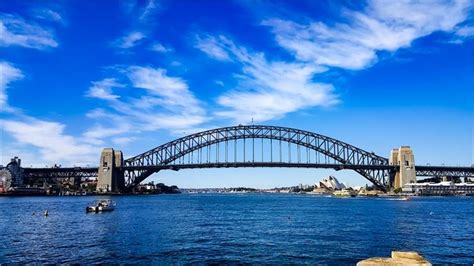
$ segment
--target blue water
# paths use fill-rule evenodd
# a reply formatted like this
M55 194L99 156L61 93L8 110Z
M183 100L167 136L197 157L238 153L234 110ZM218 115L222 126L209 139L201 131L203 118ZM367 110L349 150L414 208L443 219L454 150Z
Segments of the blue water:
M450 263L465 264L474 264L474 197L423 197L407 201L355 198L346 199L284 194L182 194L178 195L130 196L112 197L117 203L117 208L114 212L99 214L85 214L85 206L96 197L36 197L0 198L0 263L21 263L28 262L51 263L171 263L175 264L194 263L309 264L354 264L358 261L372 256L390 256L391 250L413 250L422 254L433 263L440 264ZM45 217L40 214L45 209L49 209L49 216Z

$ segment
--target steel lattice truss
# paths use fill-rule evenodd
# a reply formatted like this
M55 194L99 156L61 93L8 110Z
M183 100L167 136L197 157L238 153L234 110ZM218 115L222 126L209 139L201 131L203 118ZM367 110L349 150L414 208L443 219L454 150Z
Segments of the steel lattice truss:
M28 179L47 178L74 178L98 177L98 167L89 167L85 168L81 167L67 167L65 168L23 168L24 177Z
M441 166L417 166L415 167L416 171L416 175L418 176L441 177L474 177L474 168L472 167L461 167Z
M384 190L388 188L394 168L388 165L388 159L366 151L341 141L315 133L297 129L283 127L255 125L245 126L240 125L231 127L219 128L193 134L169 142L132 158L125 160L123 169L127 188L132 188L152 174L162 169L172 169L222 167L285 167L295 165L292 167L324 168L321 165L329 165L335 169L352 169L370 181L379 188ZM262 156L256 162L255 157L256 142L261 142ZM286 158L282 159L283 148L284 145L288 145ZM306 155L306 163L301 161L302 153ZM264 153L271 154L269 158L264 158ZM314 155L312 164L310 154ZM326 163L317 160L318 157ZM206 157L203 161L203 152ZM242 158L237 158L239 153Z

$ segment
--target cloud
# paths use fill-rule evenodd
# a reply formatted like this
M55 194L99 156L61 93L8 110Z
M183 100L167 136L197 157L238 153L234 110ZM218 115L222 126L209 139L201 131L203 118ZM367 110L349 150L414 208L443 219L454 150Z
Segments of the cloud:
M473 37L474 35L474 26L465 26L457 28L456 33L456 35L463 37Z
M217 98L217 102L224 110L216 112L217 116L233 119L237 122L263 121L280 118L289 113L306 108L320 106L330 106L336 104L338 100L332 85L312 81L314 75L326 71L326 68L310 64L293 62L268 61L263 53L253 53L242 47L237 46L227 38L223 36L208 37L213 45L227 54L229 59L242 65L242 72L234 75L239 81L239 86ZM206 43L206 39L201 39Z
M94 82L89 91L100 91L98 99L105 100L108 109L97 109L91 112L87 116L97 121L97 125L83 135L91 143L100 143L101 139L110 137L121 143L126 143L123 138L133 138L133 136L145 131L154 131L160 129L166 129L172 132L181 131L196 127L207 121L206 112L199 101L190 90L185 80L168 75L166 69L140 66L131 66L118 70L116 74L118 78L128 82L121 84L129 90L134 90L133 96L121 95L119 91L113 93L110 85L115 83L114 79L108 78L98 82Z
M239 81L238 86L218 97L217 102L223 109L216 112L216 115L227 118L231 118L238 122L263 121L282 118L285 114L316 106L331 106L339 101L332 84L317 82L317 75L333 67L355 70L366 68L378 61L377 51L393 52L401 48L409 47L415 39L440 31L469 36L471 30L458 27L468 18L470 5L468 1L442 2L394 1L369 1L362 11L343 9L344 22L330 24L314 21L303 23L275 18L264 20L262 24L271 28L279 45L286 49L295 56L295 60L283 61L268 60L264 53L250 52L245 48L238 46L224 36L196 36L195 47L214 59L227 62L232 62L242 65L241 73L233 74Z
M226 50L222 46L219 40L216 38L212 36L207 36L203 38L196 36L196 40L195 47L205 53L210 57L218 60L225 61L231 61L230 56Z
M192 112L199 113L203 111L194 95L190 91L186 82L180 78L175 77L171 77L166 74L166 70L158 68L157 69L148 67L132 66L128 68L127 74L134 87L145 89L153 96L159 96L159 98L155 97L143 97L139 103L142 107L160 105L166 108L175 107L180 107Z
M35 17L39 19L56 22L63 24L64 24L64 20L62 16L57 12L51 9L47 8L37 8L39 9L34 9L32 12Z
M315 64L350 69L363 69L377 61L377 51L395 51L401 48L409 47L414 40L437 31L453 32L458 24L466 20L469 14L470 1L370 1L363 11L344 10L343 15L347 22L328 25L321 22L299 23L293 21L278 19L272 19L264 20L262 24L270 27L275 35L277 43L294 54L297 59L304 62L311 62Z
M146 37L142 32L137 31L133 31L122 37L118 39L114 42L114 46L115 46L122 49L128 49L133 47L137 45L140 41Z
M129 124L125 123L112 123L108 122L103 125L98 124L93 127L89 129L83 134L84 142L96 145L101 145L104 143L104 139L125 133L127 133L131 128Z
M474 37L474 26L472 26L467 24L465 25L461 25L456 28L455 33L455 34L449 42L457 44L461 44L462 43L468 39L470 39Z
M92 82L93 86L89 88L89 89L86 94L86 96L105 100L114 100L119 98L119 96L112 93L112 88L117 88L124 87L124 85L117 82L116 81L115 79L109 78L110 79L105 79L100 81L94 82Z
M230 111L222 111L217 113L218 115L235 119L238 122L248 122L252 119L258 122L280 118L289 113L298 111L306 108L319 106L326 107L336 104L338 100L332 85L328 84L313 82L312 77L320 71L313 66L295 63L271 62L266 61L263 57L259 58L252 58L251 63L243 68L244 74L240 76L241 82L240 86L236 90L226 93L218 98L218 103L222 106L230 108Z
M93 162L98 155L97 149L81 140L64 133L65 125L60 123L41 120L22 114L16 114L14 119L6 119L0 120L2 130L10 134L17 142L13 145L9 145L0 138L0 144L2 148L2 160L8 149L9 155L16 154L28 158L37 165L51 164L56 163L85 164ZM22 72L7 62L0 62L0 111L11 111L15 109L8 106L6 90L10 82L23 78ZM38 152L36 157L31 155ZM32 150L29 146L36 148Z
M31 145L39 150L41 160L45 162L54 163L85 164L93 162L93 158L98 157L98 149L91 145L83 143L72 136L64 133L65 126L61 123L45 121L32 118L28 118L24 121L1 120L1 122L5 131L9 133L19 143L27 145Z
M149 20L156 10L160 8L159 1L155 0L144 0L146 1L138 0L122 0L124 1L120 1L124 10L127 15L133 15L133 17L144 22L146 22Z
M170 48L166 47L159 43L155 43L149 48L153 51L161 53L171 52L173 50Z
M147 4L146 5L143 9L143 11L139 18L141 20L147 20L154 11L159 8L159 5L156 0L148 0Z
M100 108L96 108L85 115L89 118L100 122L96 123L82 134L82 138L84 142L96 145L102 145L113 137L117 137L119 135L125 135L130 132L132 128L132 124L128 121L126 116L121 115L112 113ZM118 100L114 99L110 100L101 98L101 99L106 100L112 106L123 103ZM139 130L135 130L136 133Z
M201 103L196 98L190 90L186 82L180 78L168 76L165 69L137 66L132 66L128 68L127 75L131 82L133 87L146 90L146 95L139 98L134 99L129 102L134 110L138 110L138 113L132 112L137 120L142 122L140 127L146 130L153 130L165 128L170 130L183 129L199 125L207 120L204 109L201 107Z
M41 49L53 48L58 46L51 31L45 29L37 25L28 23L20 17L7 14L0 14L0 46L6 47L11 46L20 46L28 48L38 49L43 50Z
M118 138L113 138L112 140L115 144L120 145L125 145L135 140L135 138L131 137L116 137Z
M7 111L11 111L11 109L8 105L7 87L8 88L10 83L16 80L22 79L23 75L20 69L16 68L12 65L9 63L4 61L0 61L0 112Z

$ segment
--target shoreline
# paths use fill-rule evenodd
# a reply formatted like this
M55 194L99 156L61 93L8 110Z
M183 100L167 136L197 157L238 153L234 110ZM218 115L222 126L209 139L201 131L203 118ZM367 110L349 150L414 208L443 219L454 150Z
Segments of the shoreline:
M337 196L329 194L304 193L282 192L248 191L250 192L191 192L169 193L101 193L79 194L76 195L72 194L65 195L53 194L40 194L36 193L28 194L13 194L1 193L0 197L79 197L102 196L140 196L163 195L174 195L187 194L191 195L202 194L224 194L229 195L240 194L250 194L293 195L299 195L316 197L347 198L360 198L367 199L371 198L375 199L396 198L417 198L444 197L448 198L453 197L474 197L474 194L462 195L453 194L451 195L385 195L371 196L363 195L351 196L353 197L345 196Z

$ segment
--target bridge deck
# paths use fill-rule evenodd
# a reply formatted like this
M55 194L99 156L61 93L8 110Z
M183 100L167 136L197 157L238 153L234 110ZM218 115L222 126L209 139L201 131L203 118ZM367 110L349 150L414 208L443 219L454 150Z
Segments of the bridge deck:
M268 167L275 168L310 168L333 169L337 170L350 169L352 170L357 169L366 169L370 170L374 169L383 170L390 170L394 168L393 166L383 165L351 165L331 164L309 163L291 163L269 162L220 162L216 163L187 164L171 164L167 165L147 166L127 166L122 168L125 170L152 170L156 171L163 170L175 170L188 169L211 168L264 168Z
M309 163L291 163L269 162L230 162L224 163L220 162L218 163L184 164L175 164L151 166L128 166L120 168L128 171L141 170L148 170L157 172L163 170L174 170L212 168L262 168L266 167L277 168L304 168L344 170L346 169L351 170L359 169L370 170L395 170L396 166L384 165L351 165L331 164ZM90 177L97 176L98 171L98 167L70 167L66 168L23 168L25 176L31 178L59 178L82 177ZM417 176L451 176L474 177L474 167L430 166L415 166Z

